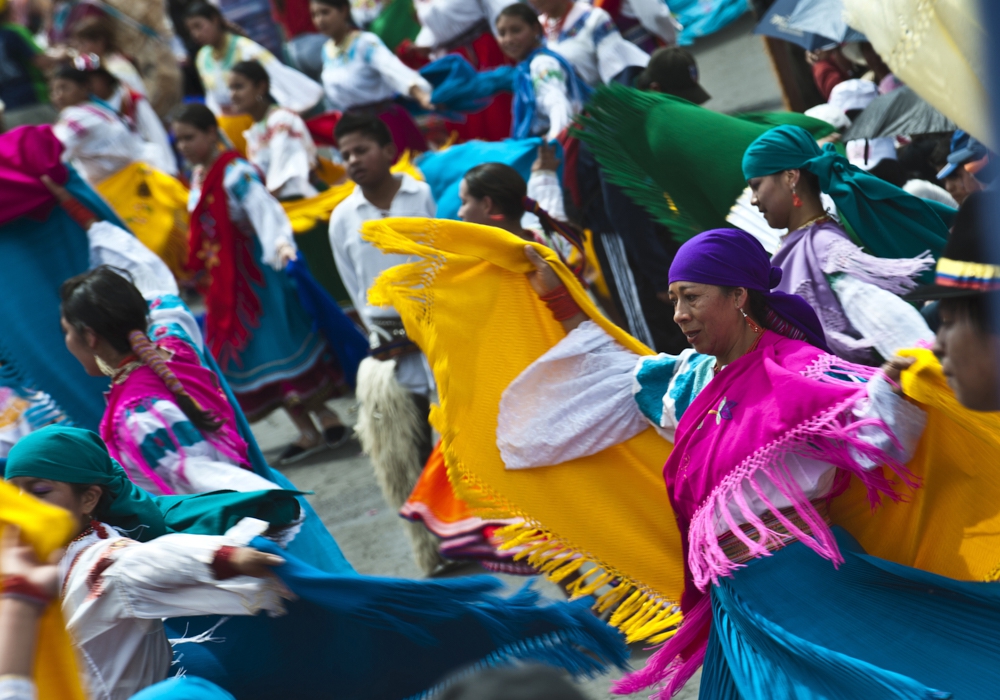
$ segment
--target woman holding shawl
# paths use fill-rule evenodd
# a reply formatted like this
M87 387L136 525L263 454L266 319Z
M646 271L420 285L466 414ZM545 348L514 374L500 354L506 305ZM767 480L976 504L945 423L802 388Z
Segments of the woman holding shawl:
M872 366L898 350L931 341L933 335L918 311L898 297L917 285L916 277L932 266L931 252L938 255L948 232L943 219L955 213L940 205L927 203L850 164L831 146L822 151L813 136L799 126L782 126L766 132L750 144L743 157L743 170L752 191L752 201L774 229L788 229L771 261L784 273L776 289L804 297L818 314L832 352L845 359ZM843 225L824 209L820 197L821 192L831 195L841 217L874 255L865 254L850 238Z
M537 269L529 279L569 334L510 384L501 401L496 441L507 470L542 467L597 453L640 434L650 423L675 446L663 470L667 491L680 530L686 561L682 627L642 670L620 683L616 691L629 692L666 682L661 697L670 697L703 663L702 696L717 699L890 698L986 697L1000 679L992 633L1000 619L1000 590L995 585L959 582L869 557L846 531L830 524L826 506L856 478L867 490L872 503L901 497L894 480L916 486L904 463L925 426L923 411L895 395L882 374L830 355L816 314L801 297L774 290L783 277L754 237L737 229L720 229L699 234L681 247L671 267L669 288L677 322L694 348L676 356L635 356L586 318L549 266L532 250L526 253Z
M178 150L196 168L192 178L189 270L200 274L199 282L206 295L206 342L250 421L258 420L280 406L286 409L301 433L299 440L285 448L281 460L297 460L346 438L346 431L335 414L325 407L324 401L334 394L341 378L325 341L313 328L290 279L281 271L297 254L291 224L279 203L267 190L254 167L231 151L221 152L217 121L204 105L188 105L173 121ZM316 430L312 415L319 420L323 434Z

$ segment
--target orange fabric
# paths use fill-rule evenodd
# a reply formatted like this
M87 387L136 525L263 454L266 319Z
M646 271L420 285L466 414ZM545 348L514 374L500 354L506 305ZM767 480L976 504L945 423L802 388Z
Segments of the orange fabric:
M476 527L482 527L482 521L474 515L468 505L456 495L448 477L447 470L440 441L430 455L420 478L403 509L404 513L418 510L418 503L422 505L433 514L434 519L444 526L453 526L469 520ZM441 536L436 527L431 527L432 531ZM427 523L429 527L438 523Z

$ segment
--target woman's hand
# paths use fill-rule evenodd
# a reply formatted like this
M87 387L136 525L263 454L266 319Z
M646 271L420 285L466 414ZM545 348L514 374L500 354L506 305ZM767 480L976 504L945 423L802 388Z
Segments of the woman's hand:
M434 111L435 107L431 101L431 94L417 86L415 84L410 90L410 96L414 98L420 105L424 109L430 111Z
M557 156L555 147L544 143L538 147L538 155L531 168L532 172L546 171L557 172L560 162Z
M297 249L289 243L284 241L283 241L277 245L276 253L279 263L281 269L284 269L288 264L288 263L297 258Z
M22 541L20 528L12 525L4 526L0 541L0 576L20 576L26 579L54 599L58 596L60 583L59 562L64 550L57 550L50 558L48 563L42 563L38 559L32 546Z
M284 559L276 555L265 553L249 547L239 547L233 553L229 561L230 565L240 574L257 578L266 578L274 575L273 568L285 563Z
M527 273L527 277L530 284L540 298L562 285L562 282L549 263L529 244L524 247L525 256L535 267L535 271Z
M900 396L904 395L902 389L900 382L902 372L912 366L917 358L894 356L885 362L881 368L887 378L890 382L893 392Z
M41 175L40 180L53 195L60 204L66 203L74 198L65 187L57 184L47 175Z

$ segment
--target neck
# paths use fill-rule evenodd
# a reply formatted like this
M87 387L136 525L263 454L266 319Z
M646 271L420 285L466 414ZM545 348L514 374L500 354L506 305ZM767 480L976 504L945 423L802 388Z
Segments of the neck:
M336 45L341 46L350 36L353 32L355 28L348 26L342 29L332 31L330 36Z
M362 193L369 202L380 209L385 210L389 209L395 196L398 192L401 186L401 179L398 179L388 172L387 175L376 185L366 187L362 185Z
M527 241L534 242L535 238L532 233L521 226L519 221L505 220L496 224L497 227L509 232Z
M807 196L802 198L803 203L803 207L794 207L789 216L788 227L788 231L791 232L800 228L807 222L825 214L821 201L818 197Z
M716 355L718 368L727 366L744 355L751 349L758 338L758 334L753 332L747 323L745 324L738 336L733 342L727 351Z
M206 160L201 164L206 170L210 169L221 153L217 147L213 148Z
M109 347L95 352L95 355L112 368L115 369L119 368L125 361L131 353L120 353Z
M255 102L248 112L254 122L259 122L265 119L269 111L271 106L268 101L264 100L265 101Z
M225 48L227 44L229 36L227 32L222 32L213 44L211 45L213 50L219 55Z

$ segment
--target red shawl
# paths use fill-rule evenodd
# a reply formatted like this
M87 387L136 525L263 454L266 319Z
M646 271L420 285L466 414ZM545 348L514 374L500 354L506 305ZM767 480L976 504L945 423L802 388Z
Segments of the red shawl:
M262 309L260 301L251 283L264 285L264 278L254 258L252 241L237 228L230 218L224 181L226 166L241 156L230 151L219 156L205 177L200 199L191 216L188 267L193 272L205 272L200 281L200 287L206 298L206 344L224 371L232 361L241 366L239 354L248 344L252 335L251 329L257 327Z

